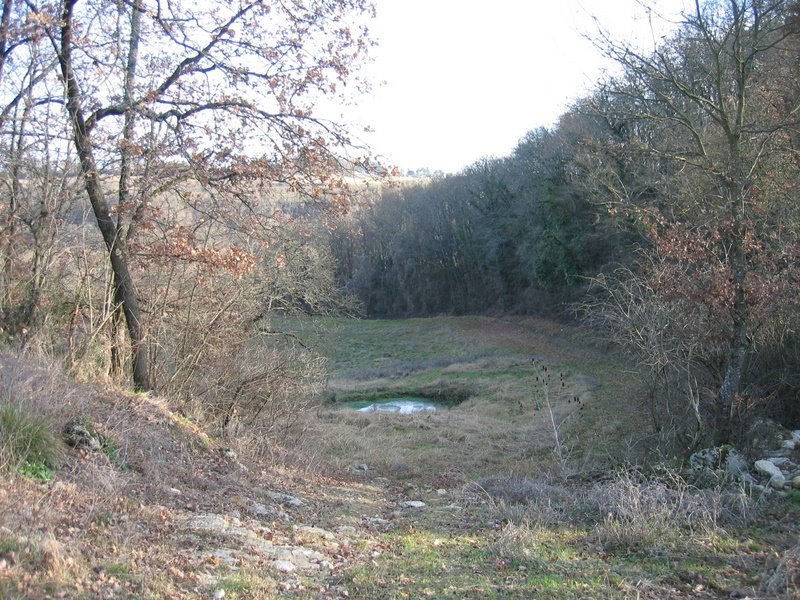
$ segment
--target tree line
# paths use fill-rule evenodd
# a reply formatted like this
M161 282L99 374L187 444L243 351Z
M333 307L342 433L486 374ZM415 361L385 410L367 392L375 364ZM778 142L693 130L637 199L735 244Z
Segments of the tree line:
M597 47L615 61L619 69L566 112L552 128L529 132L509 157L482 160L458 174L407 187L386 188L381 198L361 209L331 237L341 283L359 298L368 315L401 316L498 311L528 313L576 308L590 322L609 331L645 371L655 429L689 447L711 433L718 443L730 441L754 414L774 412L797 423L800 355L798 288L800 257L800 23L798 3L782 0L697 0L673 33L646 52L598 33Z

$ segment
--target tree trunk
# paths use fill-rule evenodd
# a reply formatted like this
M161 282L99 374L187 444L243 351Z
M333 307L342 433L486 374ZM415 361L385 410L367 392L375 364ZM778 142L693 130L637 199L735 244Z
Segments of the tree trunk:
M739 303L739 295L744 301L744 294L737 291L737 300L734 307L732 338L729 350L729 356L724 378L716 397L717 418L716 419L714 440L716 445L730 443L732 434L734 401L740 386L747 348L747 322L743 302Z
M109 253L114 280L114 303L122 307L131 344L134 389L142 391L151 389L147 352L136 291L129 267L129 262L124 238L117 234L117 228L104 195L99 179L99 172L94 158L90 136L80 101L80 92L72 67L72 14L76 0L66 0L63 11L59 52L59 61L67 98L67 109L73 125L73 139L80 162L85 187L97 224Z
M745 245L746 233L745 223L746 189L747 185L746 177L741 176L736 180L728 180L727 184L731 217L730 248L730 258L731 282L733 286L731 339L728 351L728 359L724 377L717 394L716 401L717 412L714 433L715 445L729 444L733 431L733 415L735 396L739 392L748 345L748 311L745 281L748 268ZM735 168L740 170L739 140L735 139L731 144L731 154Z

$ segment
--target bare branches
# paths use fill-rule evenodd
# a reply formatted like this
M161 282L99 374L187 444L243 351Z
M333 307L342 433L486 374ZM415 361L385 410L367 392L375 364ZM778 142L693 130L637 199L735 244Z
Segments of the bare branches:
M645 265L621 278L613 289L605 285L607 309L615 318L614 327L654 373L681 367L694 374L704 371L717 390L713 405L715 414L705 418L718 443L730 440L735 398L739 393L753 333L763 321L764 306L786 307L786 295L767 283L779 272L791 277L778 257L794 251L788 237L778 242L771 232L784 226L781 218L791 197L772 183L777 177L789 191L798 169L793 164L791 138L798 119L790 108L797 105L798 94L781 83L780 69L787 52L795 62L798 56L796 33L787 25L788 3L783 0L728 0L713 2L696 2L674 36L648 54L608 40L608 54L620 64L624 76L608 84L609 108L617 119L638 123L620 151L611 147L607 153L629 152L633 162L658 158L658 178L651 182L651 206L644 206L624 196L609 174L602 180L610 183L597 194L637 222L648 243ZM675 346L675 353L652 357L652 349L635 322L651 323L660 313L671 314L677 325L704 324L691 334L695 341L716 332L696 347ZM696 384L686 390L697 415ZM710 356L720 365L715 371L702 356ZM681 340L678 331L663 341ZM691 376L672 379L692 382Z

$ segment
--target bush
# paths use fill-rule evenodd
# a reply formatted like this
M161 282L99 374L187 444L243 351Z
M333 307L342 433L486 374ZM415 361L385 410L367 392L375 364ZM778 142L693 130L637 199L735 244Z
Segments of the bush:
M56 466L60 453L60 444L58 436L48 422L26 411L22 407L11 404L2 404L0 408L0 472L16 471L35 479L45 480L50 478L52 469Z
M594 527L598 541L608 548L652 546L667 541L675 531L685 531L693 534L712 535L727 525L744 526L749 522L757 508L757 500L748 495L744 489L728 490L723 488L709 489L699 489L691 485L676 472L665 470L660 477L647 477L635 471L624 470L615 474L612 479L595 485L590 493L590 502L597 513L606 517Z

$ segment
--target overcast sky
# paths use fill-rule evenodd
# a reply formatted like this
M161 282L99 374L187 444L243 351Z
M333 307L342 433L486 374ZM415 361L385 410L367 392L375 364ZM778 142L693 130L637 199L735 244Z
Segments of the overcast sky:
M506 156L525 133L539 126L550 126L570 103L592 89L606 64L600 53L583 35L598 31L594 18L618 38L653 44L647 14L636 0L376 0L378 15L371 28L379 43L368 71L375 88L372 94L359 100L357 109L347 120L358 121L375 129L363 138L390 164L405 170L424 167L453 173L486 156ZM685 5L683 0L650 0L646 4L672 16ZM663 25L656 34L664 34Z

